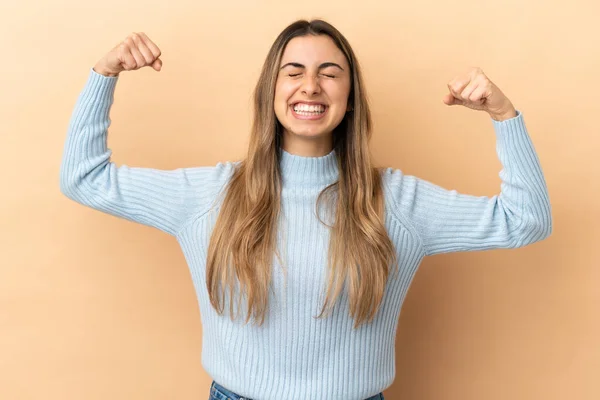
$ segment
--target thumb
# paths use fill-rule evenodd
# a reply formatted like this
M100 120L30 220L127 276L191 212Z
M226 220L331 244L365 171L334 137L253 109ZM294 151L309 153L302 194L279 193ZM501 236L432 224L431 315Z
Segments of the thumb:
M444 96L443 101L445 104L450 106L453 105L461 105L462 103L462 101L458 99L457 99L450 93L449 93Z
M151 67L157 71L160 71L162 67L162 61L160 59L156 59L151 66Z

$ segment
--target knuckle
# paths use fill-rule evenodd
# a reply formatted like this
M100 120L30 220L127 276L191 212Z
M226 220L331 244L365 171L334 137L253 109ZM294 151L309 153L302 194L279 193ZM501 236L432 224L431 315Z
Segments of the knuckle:
M139 37L136 33L133 33L129 35L128 38L127 38L130 43L134 44L138 44L140 42L140 38Z

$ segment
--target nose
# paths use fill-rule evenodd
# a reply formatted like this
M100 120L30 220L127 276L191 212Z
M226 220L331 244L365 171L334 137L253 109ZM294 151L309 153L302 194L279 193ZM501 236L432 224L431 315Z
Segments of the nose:
M309 96L317 94L319 94L321 89L320 86L319 81L317 76L313 76L312 74L305 74L305 76L302 83L302 93Z

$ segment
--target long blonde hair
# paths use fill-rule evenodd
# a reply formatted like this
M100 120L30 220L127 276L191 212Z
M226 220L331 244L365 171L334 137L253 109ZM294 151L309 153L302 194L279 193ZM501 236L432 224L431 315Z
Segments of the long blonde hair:
M274 112L274 97L279 65L287 43L294 37L310 35L328 35L345 55L351 70L351 87L348 101L352 109L335 129L333 142L340 178L320 192L316 204L317 211L324 195L334 194L336 211L333 226L326 225L331 229L328 257L329 262L327 293L319 318L334 306L345 281L349 278L349 301L351 318L355 318L355 328L366 321L371 321L379 309L390 270L396 259L394 246L387 234L383 221L384 203L380 170L372 165L368 144L371 136L372 122L359 65L354 53L345 37L333 26L322 20L299 20L286 27L275 40L267 56L254 92L253 122L247 158L239 163L227 185L220 211L209 242L206 272L207 287L212 306L222 315L224 309L222 286L228 286L230 295L230 314L233 315L233 293L237 282L241 291L247 298L247 323L252 315L263 323L267 307L273 255L282 260L276 248L282 184L282 177L280 169L282 128Z

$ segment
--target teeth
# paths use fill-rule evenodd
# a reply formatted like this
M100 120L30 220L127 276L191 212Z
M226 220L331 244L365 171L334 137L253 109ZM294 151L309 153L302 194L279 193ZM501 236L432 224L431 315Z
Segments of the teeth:
M321 105L312 105L300 104L296 104L294 107L294 111L299 112L311 113L315 113L319 114L324 112L325 110L325 106Z

